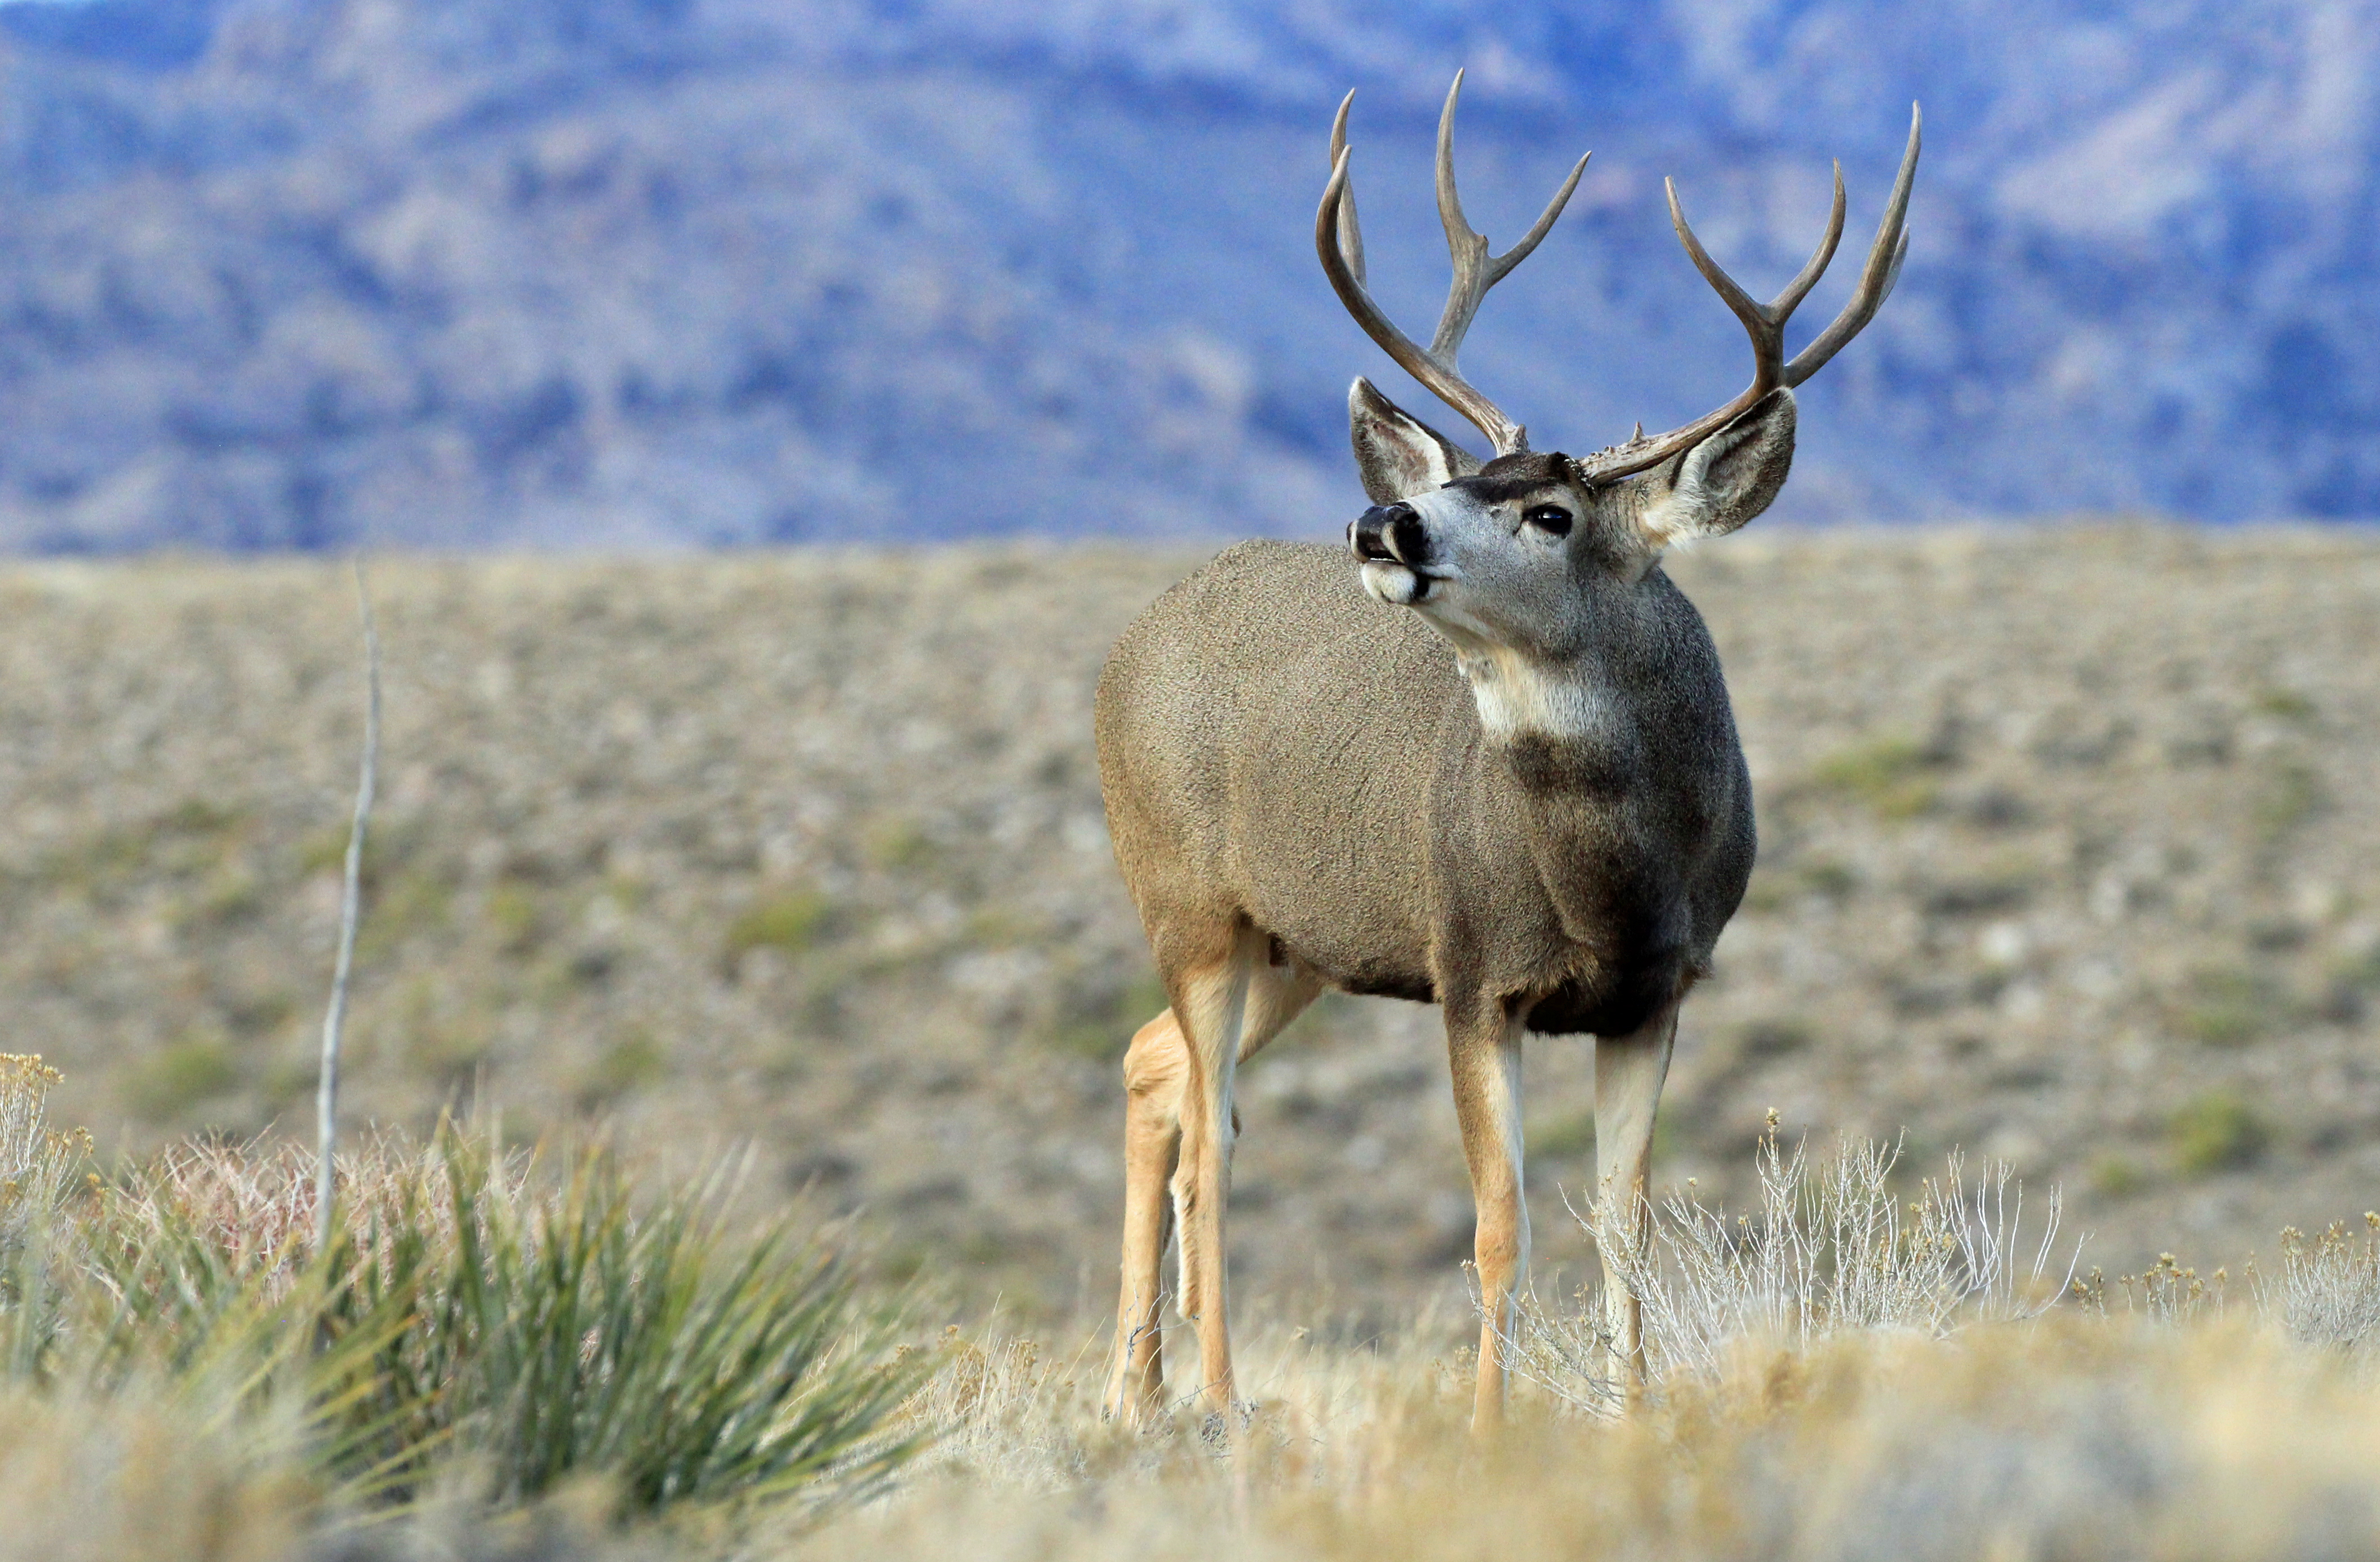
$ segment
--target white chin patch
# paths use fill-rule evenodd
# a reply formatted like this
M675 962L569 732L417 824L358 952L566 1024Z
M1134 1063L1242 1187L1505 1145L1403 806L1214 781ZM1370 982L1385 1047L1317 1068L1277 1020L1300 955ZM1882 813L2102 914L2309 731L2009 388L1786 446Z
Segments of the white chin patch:
M1362 566L1361 574L1366 592L1378 601L1391 605L1411 606L1424 595L1424 583L1415 572L1402 565L1379 561L1367 561Z

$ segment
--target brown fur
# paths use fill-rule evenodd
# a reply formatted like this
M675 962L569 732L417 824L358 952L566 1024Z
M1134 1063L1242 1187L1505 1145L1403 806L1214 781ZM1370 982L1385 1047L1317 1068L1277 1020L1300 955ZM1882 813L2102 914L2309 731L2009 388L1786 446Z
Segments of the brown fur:
M1154 1409L1162 1391L1155 1324L1167 1220L1155 1184L1170 1176L1184 1316L1197 1322L1205 1394L1220 1406L1231 1397L1222 1235L1232 1075L1323 987L1435 998L1444 1008L1458 1115L1480 1217L1474 1252L1488 1316L1476 1412L1483 1425L1501 1412L1501 1336L1527 1255L1519 1137L1519 1050L1527 1031L1593 1031L1598 1038L1598 1122L1606 1177L1622 1197L1642 1186L1676 1011L1742 894L1755 849L1751 792L1717 655L1702 619L1658 567L1659 549L1682 532L1730 530L1766 504L1791 457L1792 402L1781 394L1671 470L1597 490L1577 487L1566 457L1517 454L1460 474L1443 461L1444 440L1360 384L1353 400L1358 444L1395 457L1366 475L1376 494L1418 482L1407 527L1445 571L1421 610L1374 600L1346 550L1265 541L1238 544L1160 597L1122 638L1102 673L1095 708L1099 763L1114 848L1172 1001L1128 1054L1127 1232L1111 1409ZM1482 715L1498 654L1585 689L1585 727L1491 733ZM1567 536L1527 532L1523 514L1554 502L1577 518Z

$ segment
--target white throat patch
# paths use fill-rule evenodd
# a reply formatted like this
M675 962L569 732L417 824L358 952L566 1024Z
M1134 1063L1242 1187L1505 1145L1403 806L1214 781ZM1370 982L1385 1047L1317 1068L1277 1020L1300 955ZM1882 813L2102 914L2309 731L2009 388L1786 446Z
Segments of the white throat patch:
M1483 728L1492 738L1510 739L1528 733L1569 739L1585 738L1608 731L1615 716L1609 696L1573 670L1548 668L1508 652L1493 651L1459 656L1458 665L1473 692Z

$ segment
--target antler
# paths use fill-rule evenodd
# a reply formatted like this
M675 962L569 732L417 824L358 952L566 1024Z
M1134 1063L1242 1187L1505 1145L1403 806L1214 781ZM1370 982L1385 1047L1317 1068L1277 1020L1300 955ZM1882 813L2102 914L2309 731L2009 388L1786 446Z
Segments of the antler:
M1909 246L1904 220L1921 146L1922 116L1913 104L1912 128L1893 190L1855 292L1831 324L1789 362L1782 359L1782 336L1787 321L1827 269L1840 238L1845 215L1845 197L1840 163L1836 164L1832 214L1821 245L1795 278L1767 305L1757 304L1711 259L1688 225L1672 181L1665 181L1674 227L1695 267L1742 323L1751 340L1755 365L1752 384L1729 403L1694 421L1648 440L1639 429L1629 442L1572 463L1581 482L1604 483L1646 470L1690 447L1735 420L1778 388L1797 386L1808 379L1870 322L1896 284Z
M1588 159L1583 156L1531 229L1505 255L1490 256L1488 238L1469 227L1459 201L1452 164L1452 125L1463 75L1459 69L1443 107L1438 133L1436 173L1437 200L1452 262L1453 274L1446 304L1428 349L1422 348L1391 323L1366 291L1364 252L1351 183L1351 154L1344 134L1353 92L1341 104L1331 131L1332 173L1318 213L1315 239L1324 270L1340 298L1366 333L1414 378L1480 429L1500 456L1527 450L1526 432L1462 377L1457 368L1457 352L1487 292L1530 254L1548 232L1577 185Z

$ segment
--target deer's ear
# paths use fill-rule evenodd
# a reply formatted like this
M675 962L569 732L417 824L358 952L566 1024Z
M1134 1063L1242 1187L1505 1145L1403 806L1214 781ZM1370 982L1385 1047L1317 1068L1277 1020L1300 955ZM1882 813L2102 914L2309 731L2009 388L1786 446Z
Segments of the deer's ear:
M1364 378L1355 379L1349 394L1352 441L1361 481L1367 494L1376 505L1394 504L1478 470L1480 463L1467 452L1390 402Z
M1656 470L1648 481L1648 495L1639 521L1654 545L1663 547L1737 530L1765 511L1781 487L1790 470L1796 426L1796 404L1790 390L1778 388L1735 421Z

